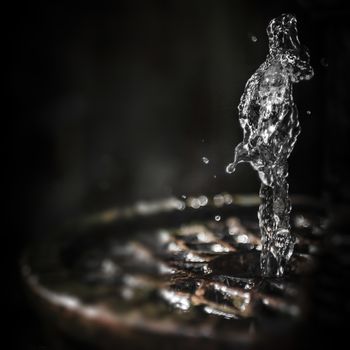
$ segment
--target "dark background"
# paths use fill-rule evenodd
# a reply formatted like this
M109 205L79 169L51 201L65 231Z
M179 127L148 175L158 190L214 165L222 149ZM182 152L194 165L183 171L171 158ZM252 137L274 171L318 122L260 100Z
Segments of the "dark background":
M12 229L7 261L10 273L8 287L11 313L16 316L15 342L20 343L19 348L45 348L45 343L35 325L35 317L26 306L16 274L18 257L22 248L38 234L47 234L53 226L69 218L117 205L131 204L137 200L186 195L211 194L223 191L238 193L257 193L259 186L257 175L249 166L242 165L233 176L225 175L225 167L233 158L234 148L243 135L238 123L237 107L247 79L264 60L267 53L266 26L270 20L284 12L297 14L300 41L310 48L315 77L294 87L302 131L290 160L290 192L325 198L331 203L348 201L350 192L346 171L348 151L349 118L345 109L347 51L349 47L347 28L348 15L339 1L214 1L194 0L189 1L134 1L59 3L47 1L13 5L8 13L10 42L10 76L11 130L8 145L11 161L9 168L11 177L10 222ZM204 155L211 161L206 166L201 159Z

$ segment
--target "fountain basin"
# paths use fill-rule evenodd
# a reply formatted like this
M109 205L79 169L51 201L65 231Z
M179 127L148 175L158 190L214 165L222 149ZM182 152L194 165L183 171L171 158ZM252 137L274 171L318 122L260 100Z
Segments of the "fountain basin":
M317 262L317 254L321 248L320 239L324 232L324 213L317 201L303 197L293 197L292 229L298 239L285 278L264 278L261 274L259 264L261 245L256 215L259 199L254 196L231 196L227 194L210 198L198 207L193 197L183 201L176 199L137 204L128 208L116 208L90 215L64 226L56 233L28 248L21 262L22 273L28 295L32 303L45 320L45 324L61 339L69 343L101 349L122 348L144 348L145 343L156 348L171 344L172 348L190 348L197 346L206 349L229 347L258 347L268 343L272 346L276 338L293 339L308 315L308 282Z

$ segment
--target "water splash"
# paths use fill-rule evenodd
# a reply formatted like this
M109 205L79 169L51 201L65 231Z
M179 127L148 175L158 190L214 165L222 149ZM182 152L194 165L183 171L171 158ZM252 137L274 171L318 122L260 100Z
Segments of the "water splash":
M206 157L202 157L202 162L205 164L209 164L209 159Z
M269 41L269 52L265 61L250 78L246 85L238 107L239 113L239 121L244 133L243 140L235 149L234 162L228 165L226 169L227 173L233 173L240 162L249 162L258 173L262 183L260 191L261 203L258 215L263 247L260 261L262 273L267 276L283 276L285 265L292 255L295 239L290 229L290 214L291 206L288 194L288 184L286 180L288 173L288 165L287 160L290 155L300 131L297 108L293 100L292 88L294 83L311 79L313 75L313 70L309 63L309 55L306 48L300 45L297 33L297 22L295 16L288 14L284 14L272 20L267 27L267 33Z

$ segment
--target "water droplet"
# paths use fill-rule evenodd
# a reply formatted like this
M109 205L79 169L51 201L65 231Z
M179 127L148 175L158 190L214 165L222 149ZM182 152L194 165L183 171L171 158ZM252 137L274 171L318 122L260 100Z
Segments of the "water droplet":
M218 177L215 175L212 177L215 179Z
M311 115L312 114L310 110L308 110L306 111L307 115Z
M231 163L226 167L226 171L228 174L232 174L235 170L236 165L235 163Z
M311 226L311 222L304 216L300 214L298 215L296 215L294 219L294 223L297 228L307 228Z
M216 215L215 217L215 221L217 221L217 222L221 220L221 216L220 215Z
M257 42L258 40L258 38L254 35L251 36L251 41L253 42Z
M186 199L188 197L186 195L182 195L181 198Z
M209 159L206 157L202 157L202 160L204 164L208 164L209 163Z

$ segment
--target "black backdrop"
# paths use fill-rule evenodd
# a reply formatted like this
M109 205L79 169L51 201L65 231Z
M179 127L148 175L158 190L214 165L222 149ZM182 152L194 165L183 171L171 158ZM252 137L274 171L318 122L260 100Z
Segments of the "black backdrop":
M115 205L131 203L137 200L227 191L237 193L257 193L259 185L256 174L247 166L241 166L233 177L224 173L225 166L232 160L234 147L241 138L237 112L237 106L246 81L264 59L267 52L266 26L270 19L284 12L297 14L300 40L310 49L315 76L311 81L296 85L295 90L302 131L290 160L290 180L291 192L323 197L327 194L341 200L349 197L349 186L345 175L343 135L347 135L349 123L345 110L345 79L342 73L345 66L344 50L348 49L344 21L346 17L339 1L199 1L151 1L133 1L62 3L45 1L14 4L8 13L11 48L10 52L11 132L8 147L11 160L11 239L8 258L10 275L8 289L14 302L9 303L24 336L18 338L22 347L41 344L40 331L24 331L34 317L25 307L16 276L16 262L22 247L38 233L46 234L51 226L70 217ZM207 156L210 161L206 166L200 159ZM32 334L37 334L39 338L33 340Z

